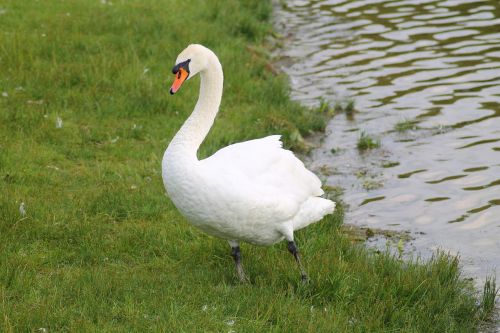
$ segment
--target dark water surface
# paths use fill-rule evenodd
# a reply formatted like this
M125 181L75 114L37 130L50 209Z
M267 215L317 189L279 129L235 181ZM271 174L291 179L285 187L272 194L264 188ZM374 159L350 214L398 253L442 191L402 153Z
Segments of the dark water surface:
M412 243L420 254L425 255L438 248L460 254L466 273L481 280L488 274L495 273L500 277L500 1L347 1L325 0L321 1L288 1L276 5L276 27L286 37L280 52L282 69L290 76L294 98L308 104L316 104L321 97L330 102L354 100L356 112L352 118L343 113L337 114L329 124L325 141L312 153L312 168L325 174L327 184L344 188L344 201L349 205L345 222L385 229L409 230L415 239ZM355 148L361 132L380 139L380 148L361 153ZM395 131L395 125L404 121L411 122L407 131Z

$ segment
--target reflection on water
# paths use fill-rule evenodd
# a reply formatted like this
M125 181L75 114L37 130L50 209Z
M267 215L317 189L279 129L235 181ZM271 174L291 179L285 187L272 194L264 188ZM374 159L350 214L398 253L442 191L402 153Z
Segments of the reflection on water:
M300 1L296 0L277 6L276 25L286 38L280 54L284 71L290 76L294 98L312 105L322 98L331 102L354 99L356 112L353 119L343 114L337 114L328 126L328 135L321 147L313 152L312 165L318 170L327 165L334 171L326 178L327 184L341 186L345 189L344 199L350 208L347 214L347 222L389 229L398 228L425 234L414 241L419 250L442 248L461 255L467 272L482 278L500 268L500 5L499 1L441 0ZM357 151L356 144L362 131L381 140L381 147L364 153Z

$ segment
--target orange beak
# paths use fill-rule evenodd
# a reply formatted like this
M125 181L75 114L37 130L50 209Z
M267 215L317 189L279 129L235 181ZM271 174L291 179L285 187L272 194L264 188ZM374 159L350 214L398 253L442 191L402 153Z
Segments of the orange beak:
M179 89L183 83L187 78L189 74L185 69L181 67L175 75L175 79L170 89L170 94L175 94Z

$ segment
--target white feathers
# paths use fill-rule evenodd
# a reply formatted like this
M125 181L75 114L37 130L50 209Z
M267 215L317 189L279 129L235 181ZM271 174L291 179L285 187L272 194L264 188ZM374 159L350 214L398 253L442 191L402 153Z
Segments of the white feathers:
M25 203L23 202L21 202L19 208L19 212L21 217L25 217L26 215Z
M60 119L59 115L56 119L56 128L62 128L63 126L63 121L61 117Z

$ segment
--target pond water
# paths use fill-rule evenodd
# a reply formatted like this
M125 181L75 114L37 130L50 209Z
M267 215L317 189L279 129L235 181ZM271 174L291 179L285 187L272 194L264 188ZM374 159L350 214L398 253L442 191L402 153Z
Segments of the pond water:
M311 168L323 174L328 185L344 188L343 199L349 207L345 222L362 226L409 231L414 238L411 244L423 257L438 249L460 254L465 273L482 281L489 274L500 276L500 2L463 0L414 1L360 0L346 1L324 0L320 1L287 1L276 5L276 27L285 37L280 53L279 66L290 76L293 98L308 104L317 104L321 98L342 108L354 100L355 113L338 112L329 124L326 136L319 147L312 152ZM380 147L362 152L356 146L362 132L380 141Z

